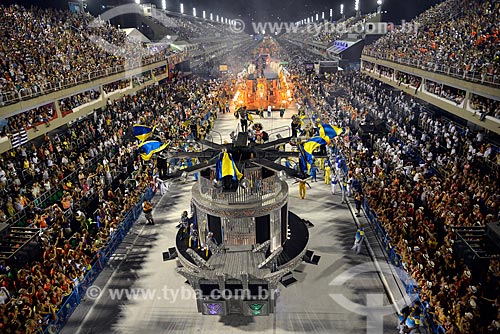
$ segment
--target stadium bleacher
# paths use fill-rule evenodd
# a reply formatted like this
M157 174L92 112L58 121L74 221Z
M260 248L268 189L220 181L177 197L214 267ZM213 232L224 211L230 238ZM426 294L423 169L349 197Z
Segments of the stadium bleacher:
M500 66L499 29L498 24L500 3L494 0L479 1L475 0L447 0L426 11L410 23L411 29L407 27L398 27L371 45L365 48L364 54L401 63L407 64L430 71L443 73L468 80L478 80L482 82L496 85L500 84L499 72Z

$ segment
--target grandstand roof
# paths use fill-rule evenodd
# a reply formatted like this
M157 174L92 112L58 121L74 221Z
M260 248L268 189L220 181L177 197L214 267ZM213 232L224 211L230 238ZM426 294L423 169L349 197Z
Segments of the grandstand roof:
M122 29L127 36L132 39L138 41L146 43L148 43L152 41L149 39L143 34L138 30L135 28L124 28L126 29Z

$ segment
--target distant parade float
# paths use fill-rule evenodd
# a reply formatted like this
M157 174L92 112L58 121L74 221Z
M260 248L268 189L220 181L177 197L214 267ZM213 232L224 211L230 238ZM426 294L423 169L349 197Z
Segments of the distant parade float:
M267 46L261 48L259 53L253 62L246 65L244 70L239 75L237 86L237 90L233 100L236 106L245 106L248 110L261 112L268 109L269 107L273 110L282 110L286 109L292 100L291 91L288 80L288 73L279 60L272 57L274 48L271 41L267 41Z

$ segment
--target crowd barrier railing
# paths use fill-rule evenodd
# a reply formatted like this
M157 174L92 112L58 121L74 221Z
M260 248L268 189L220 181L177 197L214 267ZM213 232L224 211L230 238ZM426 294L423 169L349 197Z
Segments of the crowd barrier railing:
M420 290L418 284L408 272L406 265L402 260L401 256L397 253L390 237L378 219L376 213L370 208L366 199L364 199L362 205L364 211L368 219L369 224L374 231L376 236L380 242L387 256L391 263L396 269L399 278L403 284L406 292L412 301L421 300L420 295ZM440 334L444 333L442 326L437 323L427 310L427 304L421 303L425 306L423 309L424 320L423 324L431 333Z
M152 188L148 188L136 205L126 213L124 219L118 224L117 228L109 237L105 247L98 252L93 259L90 266L82 280L64 300L58 309L55 320L51 320L48 324L43 333L46 334L52 334L60 332L76 308L81 302L85 296L88 289L103 270L111 257L142 213L142 204L144 200L151 200L155 193Z
M406 292L412 301L421 300L419 286L409 273L400 255L398 254L390 236L389 236L381 222L377 218L375 211L370 208L368 202L365 197L362 204L362 207L365 213L370 226L375 233L376 238L378 239L388 259L395 268L399 278L404 286ZM426 330L427 330L434 334L444 334L444 330L442 326L436 322L426 309L428 308L424 306L423 311L424 319L423 324ZM333 150L334 156L341 158L341 170L344 175L348 175L348 168L345 162L345 157L342 156L340 151L336 146Z

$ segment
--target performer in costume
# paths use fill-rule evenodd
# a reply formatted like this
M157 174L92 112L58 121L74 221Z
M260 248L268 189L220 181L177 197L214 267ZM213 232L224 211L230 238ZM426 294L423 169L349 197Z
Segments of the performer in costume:
M216 240L213 235L213 232L208 232L205 245L206 256L208 259L209 254L209 250L211 254L214 254L218 252L219 250L219 245L218 245Z
M331 168L328 163L327 165L326 163L325 168L325 175L324 180L327 185L331 183Z
M181 216L179 224L176 227L181 229L182 233L180 235L182 241L185 237L187 232L188 224L189 220L187 211L184 211Z
M310 175L312 179L312 182L317 182L317 175L318 167L317 169L316 164L314 160L313 163L311 166L310 171Z
M194 224L190 224L189 239L189 241L188 246L191 248L196 249L194 248L200 249L200 246L198 242L198 230L197 230L195 225Z
M361 246L365 237L364 227L360 225L356 233L353 247L350 249L356 250L356 252L358 255L361 249Z
M299 195L300 199L305 199L306 195L306 187L307 185L310 189L312 187L304 180L300 180L298 181L299 187Z
M207 245L205 244L206 236L207 221L203 220L201 225L199 229L199 241L203 251L205 247Z
M335 171L332 175L331 182L331 190L332 194L335 194L336 190L336 187L338 183L338 179L336 174Z

